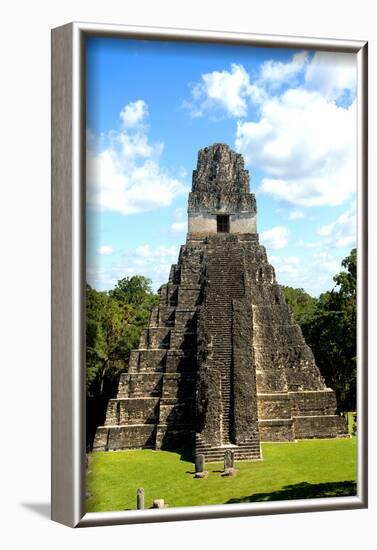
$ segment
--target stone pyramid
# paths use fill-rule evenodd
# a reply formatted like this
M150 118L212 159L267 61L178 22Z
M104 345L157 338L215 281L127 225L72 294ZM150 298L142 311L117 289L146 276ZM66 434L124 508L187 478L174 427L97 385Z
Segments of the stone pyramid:
M226 449L234 449L236 460L261 459L260 441L289 441L302 438L329 438L347 436L344 419L336 415L336 401L334 392L327 388L316 364L311 350L307 345L276 280L274 268L268 261L265 248L260 245L256 227L256 197L249 192L249 174L244 168L243 158L224 144L215 144L199 151L197 168L193 173L193 182L188 204L188 231L186 243L181 248L177 264L172 266L168 283L161 288L159 304L152 312L148 327L143 332L138 349L131 352L128 370L121 375L117 396L108 403L105 425L97 428L93 450L109 450L142 448L165 449L189 448L194 453L203 454L207 461L222 460Z

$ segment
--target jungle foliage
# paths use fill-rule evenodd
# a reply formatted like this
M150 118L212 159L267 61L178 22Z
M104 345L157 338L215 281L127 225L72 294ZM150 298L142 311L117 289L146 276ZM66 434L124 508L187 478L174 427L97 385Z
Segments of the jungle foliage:
M300 325L306 341L313 351L316 362L329 387L336 392L338 407L339 411L355 410L356 406L356 267L357 261L355 248L342 262L343 270L333 277L335 284L333 290L325 292L317 298L313 298L302 289L296 289L289 287L283 287L287 303L291 306L295 318Z
M142 329L147 325L151 310L158 300L158 296L152 292L150 280L142 276L135 276L120 279L113 290L107 291L98 291L88 285L86 289L86 372L87 414L87 444L91 444L96 426L103 423L107 401L116 394L120 373L126 370L131 350L137 347Z

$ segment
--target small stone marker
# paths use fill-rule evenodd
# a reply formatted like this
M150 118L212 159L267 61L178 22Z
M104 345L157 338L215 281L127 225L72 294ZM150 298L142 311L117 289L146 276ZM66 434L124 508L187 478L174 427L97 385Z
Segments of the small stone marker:
M153 508L158 508L158 509L167 507L166 506L164 500L165 499L155 499L153 502Z
M235 472L234 467L234 451L227 449L224 454L224 471L223 476L230 476L234 475Z
M204 471L205 464L205 460L204 455L200 454L201 455L197 455L195 459L195 469L196 473L199 473Z
M138 488L137 491L137 509L140 510L144 509L144 489L142 488Z
M87 452L86 454L85 461L85 465L87 473L91 472L90 471L89 468L91 464L92 460L92 458Z
M224 456L224 469L226 470L230 468L234 468L234 451L233 451L229 449L225 451Z
M204 455L200 454L195 457L195 478L202 478L206 476L207 472L205 472L205 459Z

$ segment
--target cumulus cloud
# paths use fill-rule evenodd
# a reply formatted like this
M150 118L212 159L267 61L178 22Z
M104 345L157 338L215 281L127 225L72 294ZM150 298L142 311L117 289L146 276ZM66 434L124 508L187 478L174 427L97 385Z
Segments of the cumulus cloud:
M308 54L305 52L299 52L293 56L292 60L286 63L279 61L269 60L263 63L260 72L259 83L262 85L271 85L272 88L276 88L288 80L292 81L304 68L308 60Z
M265 101L261 107L261 114L259 122L237 122L236 148L245 156L247 163L264 171L266 175L263 179L260 189L263 193L292 204L305 207L342 204L356 190L356 107L354 102L349 108L336 105L317 92L312 92L300 88L288 90L280 96L271 97Z
M318 248L323 246L323 243L319 241L311 242L305 242L304 240L300 239L298 242L298 246L305 248Z
M288 243L288 237L289 233L287 228L283 226L277 226L265 231L260 234L260 238L263 245L265 245L269 249L280 249L286 247Z
M342 214L332 223L320 226L317 230L317 234L323 237L326 245L329 246L341 247L354 245L356 241L356 216L355 207L353 207Z
M139 100L125 106L121 112L120 117L123 124L119 130L112 130L93 145L93 137L87 145L87 205L97 209L129 214L143 212L170 205L176 196L186 193L187 189L181 180L173 176L161 167L161 160L163 149L163 143L150 143L144 121L148 114L147 106L144 101Z
M305 215L303 211L299 210L293 210L289 212L288 217L291 220L304 219L305 217Z
M307 68L305 76L305 84L308 89L320 91L326 97L331 100L332 99L338 100L345 97L346 94L354 95L356 91L356 79L357 75L356 54L339 53L335 54L327 52L316 52Z
M242 64L232 64L230 69L219 70L204 74L192 88L190 100L186 103L193 117L216 112L222 112L237 119L235 146L238 151L244 155L248 165L263 172L264 176L259 191L283 202L300 207L308 207L343 204L356 190L356 106L355 99L357 75L356 68L356 56L352 54L321 52L312 53L298 52L287 61L266 60L253 79ZM251 111L254 117L248 118Z
M148 114L148 107L145 101L141 100L137 100L128 104L124 106L120 113L120 118L125 128L126 127L133 127L141 123L145 119Z
M325 277L329 274L332 276L336 274L340 270L341 266L340 262L332 256L330 252L326 250L313 254L313 258L315 261L314 265L318 270L318 275L321 277Z
M327 250L321 250L305 258L304 260L296 256L281 257L276 255L270 255L269 260L275 269L278 283L296 288L303 288L307 292L313 296L318 296L323 292L334 287L333 276L341 270L341 260L333 255Z
M110 245L102 245L96 249L97 254L102 255L111 255L113 252L113 247Z
M185 102L184 105L189 110L190 114L193 118L202 116L207 112L219 107L225 110L227 116L242 117L247 114L248 103L249 99L260 102L262 92L257 85L251 83L250 76L242 65L232 64L230 70L215 71L201 75L201 80L192 87L190 100Z
M175 257L177 254L177 246L161 246L154 248L149 245L143 245L136 248L136 255L143 258L148 258L148 262L153 258L158 258Z
M302 274L302 270L301 263L299 258L295 256L281 257L272 255L270 257L270 261L274 267L277 275L277 280L282 284L293 284L297 285L299 278Z
M167 282L169 276L171 265L177 261L179 249L175 246L160 246L154 247L148 244L139 246L135 249L127 251L110 266L105 266L98 263L87 267L87 278L90 285L100 290L107 290L113 288L117 281L124 277L136 275L142 275L151 279L154 290L157 290L163 283Z
M175 222L171 224L171 230L174 232L187 232L187 221L182 221L180 222Z

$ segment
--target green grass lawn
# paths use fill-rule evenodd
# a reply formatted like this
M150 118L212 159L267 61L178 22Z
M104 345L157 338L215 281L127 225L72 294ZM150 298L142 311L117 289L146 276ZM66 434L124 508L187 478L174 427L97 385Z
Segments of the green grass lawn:
M348 439L318 440L306 440L290 443L263 443L262 447L264 460L259 462L236 462L237 476L227 478L221 477L222 463L210 463L206 467L210 474L204 479L193 479L194 464L182 459L180 454L164 451L154 451L148 450L117 452L102 452L92 453L87 482L87 489L91 495L87 501L87 508L89 512L134 509L136 505L136 492L138 487L143 487L145 491L145 506L150 507L154 499L163 498L170 507L265 501L352 495L356 495L356 438Z

